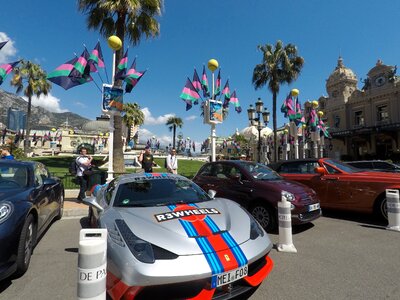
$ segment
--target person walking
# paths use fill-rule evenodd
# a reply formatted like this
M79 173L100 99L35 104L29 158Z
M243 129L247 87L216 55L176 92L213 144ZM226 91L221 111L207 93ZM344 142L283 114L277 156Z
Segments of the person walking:
M178 160L176 154L176 149L174 148L173 147L169 155L168 153L167 160L167 168L168 172L173 174L177 174L178 164Z
M76 157L77 172L76 174L80 189L77 201L80 202L86 197L86 191L88 187L89 176L88 171L91 167L92 165L91 163L93 158L89 155L87 153L87 149L83 147L80 150L80 156Z
M138 159L142 166L142 167L146 173L152 173L153 171L152 166L153 168L154 162L154 158L150 151L150 147L148 146L146 146L144 151L141 152Z

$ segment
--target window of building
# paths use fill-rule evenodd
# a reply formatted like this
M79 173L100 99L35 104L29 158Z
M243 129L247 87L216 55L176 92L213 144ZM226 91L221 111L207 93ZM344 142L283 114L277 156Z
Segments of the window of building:
M384 121L389 119L388 105L387 107L387 105L377 106L377 120L380 121Z
M355 114L355 125L364 125L364 119L363 112L361 111L356 111Z

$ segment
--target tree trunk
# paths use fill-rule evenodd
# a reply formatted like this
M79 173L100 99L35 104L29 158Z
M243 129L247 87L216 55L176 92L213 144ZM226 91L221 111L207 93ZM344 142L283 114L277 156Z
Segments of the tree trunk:
M28 99L28 104L26 122L26 132L24 142L23 140L24 146L24 154L27 155L29 151L30 145L29 146L30 129L31 111L31 96L29 96Z
M113 152L113 168L115 173L125 173L125 168L123 154L122 129L122 118L119 114L114 116L114 131ZM124 29L125 19L126 16L122 13L118 13L118 18L116 24L116 34L121 40L123 45L124 45L124 39L125 33ZM118 63L123 55L124 46L119 50L116 51L115 60L113 63L116 71ZM122 85L122 80L118 80L116 83L115 81L113 85L121 87ZM111 79L114 81L114 78Z
M277 93L275 92L273 92L273 123L274 141L274 162L277 162L278 160L278 151L277 134L277 120L276 113L277 97Z
M176 135L176 125L173 125L173 148L177 149L175 147L175 143L176 137L175 139Z

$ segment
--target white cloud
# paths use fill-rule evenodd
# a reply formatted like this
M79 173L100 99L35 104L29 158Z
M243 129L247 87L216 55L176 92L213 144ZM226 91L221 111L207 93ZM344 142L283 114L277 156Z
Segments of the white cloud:
M146 108L141 109L145 117L144 125L165 125L168 119L169 118L174 116L174 114L167 114L160 116L157 117L153 117L148 107L144 107Z
M57 98L49 93L47 96L42 95L38 98L36 95L32 96L32 105L41 107L51 112L60 113L69 111L66 109L62 109L60 106L60 99ZM24 100L27 101L27 99L24 95Z
M196 117L198 116L192 115L185 118L186 121L192 121L198 118Z
M75 101L74 104L75 105L81 108L87 108L87 105L81 102L77 101Z
M14 58L15 54L16 56L17 50L14 46L14 41L9 38L6 33L2 32L0 32L0 42L9 41L5 45L0 51L0 63L4 63L11 62L13 56Z

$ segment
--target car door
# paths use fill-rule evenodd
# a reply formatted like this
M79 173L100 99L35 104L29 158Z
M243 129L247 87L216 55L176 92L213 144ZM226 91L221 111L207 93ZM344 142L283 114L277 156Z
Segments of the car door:
M43 180L41 168L39 164L34 164L33 175L34 180L33 185L34 186L33 193L33 197L34 204L38 211L38 231L40 232L45 224L49 220L51 211L49 208L49 204L50 190L46 189L43 183Z

